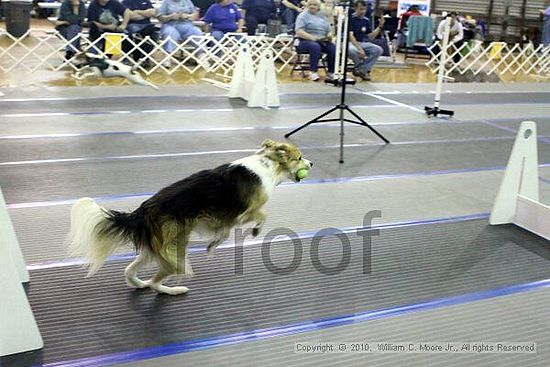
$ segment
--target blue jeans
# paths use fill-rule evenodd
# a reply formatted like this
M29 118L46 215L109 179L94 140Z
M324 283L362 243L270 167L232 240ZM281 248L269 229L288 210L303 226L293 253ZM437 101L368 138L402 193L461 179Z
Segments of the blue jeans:
M300 53L308 53L310 62L310 72L318 72L318 63L321 57L322 53L326 53L328 60L328 64L327 68L329 73L333 73L335 66L335 56L336 50L334 44L328 41L318 42L308 40L300 39L296 50Z
M81 27L76 24L71 24L66 27L60 30L60 34L66 39L70 41L72 39L78 35L81 31ZM66 46L66 52L76 53L80 51L80 37L76 37L71 43Z
M172 40L165 43L163 47L164 47L165 51L171 54L176 48L177 46L175 42L178 42L186 39L191 36L200 36L204 33L190 22L173 22L162 24L161 31L161 37L164 39L170 37Z
M542 38L542 42L545 47L550 46L550 19L546 19L543 24Z
M355 70L364 73L369 73L379 57L382 55L383 51L382 47L370 42L361 42L360 44L365 54L365 58L361 59L359 53L359 51L350 41L348 51L348 55L353 61L355 65Z

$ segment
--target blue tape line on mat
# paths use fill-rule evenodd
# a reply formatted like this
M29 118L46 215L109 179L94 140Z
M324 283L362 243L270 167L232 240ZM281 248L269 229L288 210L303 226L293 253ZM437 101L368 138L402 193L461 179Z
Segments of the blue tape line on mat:
M277 327L253 330L246 332L193 340L153 347L69 361L65 361L46 364L42 367L103 367L118 364L173 355L210 348L230 345L243 342L284 336L321 330L334 327L349 325L372 320L394 317L417 312L425 311L479 301L541 289L550 287L550 278L530 283L510 286L427 301L413 304L381 309L306 322L298 323Z

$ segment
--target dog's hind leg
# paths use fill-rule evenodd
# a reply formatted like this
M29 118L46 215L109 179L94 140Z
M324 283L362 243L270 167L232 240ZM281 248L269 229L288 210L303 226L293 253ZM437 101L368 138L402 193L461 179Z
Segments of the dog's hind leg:
M150 261L150 257L148 253L142 251L131 264L126 267L125 271L125 275L128 286L139 288L145 288L149 286L148 282L142 280L138 277L138 273L140 269Z
M155 276L146 283L151 288L160 293L175 295L186 293L189 288L182 286L171 287L161 284L165 279L172 275L181 274L191 277L193 273L187 252L187 248L189 237L189 231L186 226L176 222L167 222L162 226L163 236L162 234L163 241L161 245L154 246L160 250L154 255L160 269Z
M186 293L189 289L184 286L176 286L172 287L163 285L162 282L170 276L175 274L172 265L163 260L159 259L159 270L152 279L146 282L148 286L152 289L156 290L157 292L172 295L178 295ZM187 258L186 261L187 264Z

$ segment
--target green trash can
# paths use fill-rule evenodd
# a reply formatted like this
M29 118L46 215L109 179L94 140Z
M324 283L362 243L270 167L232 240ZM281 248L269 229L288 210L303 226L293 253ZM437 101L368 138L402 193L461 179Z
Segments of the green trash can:
M4 9L4 14L7 32L16 38L23 36L28 30L30 26L30 22L32 6L32 0L2 0L2 4Z

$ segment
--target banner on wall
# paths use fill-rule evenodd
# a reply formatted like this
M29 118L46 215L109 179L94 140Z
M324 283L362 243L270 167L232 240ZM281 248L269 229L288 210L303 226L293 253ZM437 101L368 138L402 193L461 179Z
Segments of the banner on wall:
M399 17L408 10L411 6L416 5L419 9L422 14L422 15L429 16L430 14L430 0L400 0L398 1L398 5L397 16Z

